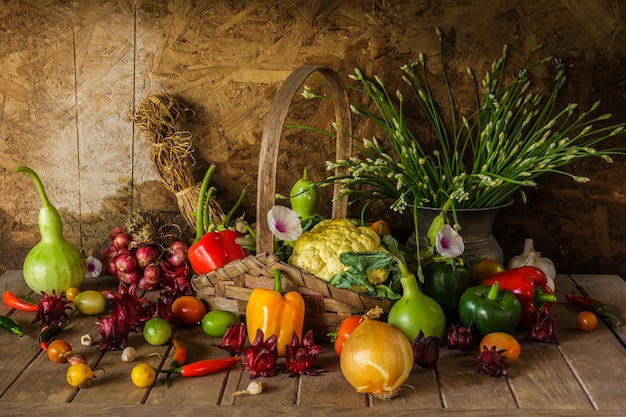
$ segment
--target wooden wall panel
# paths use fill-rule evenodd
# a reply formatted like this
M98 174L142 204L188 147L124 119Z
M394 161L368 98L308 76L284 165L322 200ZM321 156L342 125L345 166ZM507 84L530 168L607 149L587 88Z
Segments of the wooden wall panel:
M603 110L620 120L626 119L624 6L618 0L565 0L516 4L503 0L462 1L458 0L373 1L341 0L236 1L94 0L29 3L8 0L0 6L0 228L0 265L18 269L28 249L37 241L38 199L30 179L12 174L17 164L29 165L41 175L51 199L63 215L68 237L91 253L101 246L110 228L121 223L131 209L156 209L173 221L182 223L174 197L164 190L153 171L149 158L150 143L132 124L131 113L148 94L167 91L191 107L196 115L187 125L196 146L194 173L199 180L210 162L219 165L214 178L220 202L228 208L244 186L250 191L243 208L249 217L254 215L259 145L265 117L280 83L296 68L304 64L329 65L349 83L348 76L356 66L368 74L381 76L391 89L402 88L398 68L422 52L429 60L435 89L441 83L437 66L438 48L434 28L438 25L446 35L445 47L450 76L461 104L468 102L467 66L480 76L501 53L503 44L509 44L511 71L518 71L531 47L544 43L545 55L554 54L567 62L569 80L562 102L575 101L586 107L600 97ZM590 176L593 182L582 185L554 175L544 176L536 190L528 190L529 204L518 203L497 217L496 232L508 258L521 251L524 237L534 237L537 248L555 261L560 272L626 273L626 227L623 222L626 196L624 157L617 157L612 165L593 160L577 162L569 168L580 175ZM285 193L304 165L312 163L315 175L324 175L323 162L333 156L330 142L317 150L316 141L299 132L287 132L283 138L278 190ZM296 100L289 119L326 128L332 118L330 109ZM395 228L406 229L408 219L379 208L371 216L388 216ZM374 133L371 126L354 119L354 132L365 137ZM623 136L611 143L623 147Z

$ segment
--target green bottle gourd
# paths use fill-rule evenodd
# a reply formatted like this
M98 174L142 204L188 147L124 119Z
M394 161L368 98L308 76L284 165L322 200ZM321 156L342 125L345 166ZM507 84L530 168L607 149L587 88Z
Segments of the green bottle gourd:
M313 216L317 213L317 209L319 202L319 193L317 189L314 185L315 183L309 178L309 170L305 167L303 171L303 176L294 185L290 191L290 201L292 210L303 220L305 220Z
M71 287L81 287L86 271L86 264L84 256L78 248L64 238L62 220L56 208L50 204L38 175L32 169L22 166L16 167L16 173L27 173L33 180L38 190L42 205L39 214L38 223L41 239L30 251L26 257L23 266L23 275L26 283L34 292L39 294L43 292L51 294L53 290L58 294L65 291Z
M432 336L441 338L446 328L446 318L443 310L435 300L421 292L418 286L416 277L408 271L406 264L395 255L389 255L394 257L399 265L401 276L401 284L403 293L400 299L397 300L391 308L388 314L387 323L402 331L412 343L418 335L420 330L424 333L424 337Z

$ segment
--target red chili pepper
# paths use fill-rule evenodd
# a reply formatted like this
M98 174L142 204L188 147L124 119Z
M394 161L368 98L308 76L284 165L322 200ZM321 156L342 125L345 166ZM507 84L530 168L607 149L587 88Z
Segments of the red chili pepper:
M175 350L170 367L171 368L178 366L184 365L187 359L187 352L186 345L177 338L172 339L172 344Z
M167 370L156 370L157 372L170 374L179 374L183 377L187 378L192 377L200 377L216 373L230 368L241 362L241 357L229 357L227 358L202 360L174 368L171 368ZM166 387L169 387L169 379L166 379Z
M498 281L500 290L508 290L514 293L522 304L522 312L519 327L523 328L527 328L532 321L532 317L533 311L540 311L544 310L548 313L551 306L556 300L556 296L547 284L547 277L543 271L538 268L531 266L523 266L498 273L483 281L482 284L491 285Z
M237 259L241 259L249 255L249 251L235 241L244 236L236 231L226 229L231 217L242 201L245 195L245 188L242 192L235 206L230 210L225 219L224 224L220 226L220 230L209 230L216 228L215 224L205 224L205 212L210 202L212 191L208 186L210 178L215 167L213 163L205 175L201 186L198 203L195 243L188 248L188 259L192 268L196 274L202 274L211 272L215 269L220 268L232 261Z
M40 347L43 351L47 351L49 344L61 333L64 328L69 322L60 322L51 324L43 327L40 332L39 339L39 343Z
M4 291L3 296L3 301L8 307L16 309L21 311L38 312L38 304L34 304L26 301L19 298L10 291Z
M572 293L568 293L566 296L567 301L587 311L593 312L595 314L615 321L615 325L617 326L621 323L618 317L609 312L608 307L603 303L590 297L580 296L576 295Z

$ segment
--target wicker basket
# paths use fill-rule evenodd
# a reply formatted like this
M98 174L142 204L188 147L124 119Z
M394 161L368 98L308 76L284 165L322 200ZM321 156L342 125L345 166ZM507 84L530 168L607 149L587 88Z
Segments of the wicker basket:
M387 299L359 294L349 290L337 288L304 271L280 261L273 253L274 237L265 221L257 221L257 255L234 261L222 268L191 278L197 297L207 302L210 308L231 311L241 315L245 315L247 301L254 288L273 288L273 269L281 270L281 281L285 292L295 290L302 294L306 305L305 330L313 329L316 340L328 340L328 333L334 332L343 319L351 315L363 313L377 305L388 311L392 302ZM276 187L276 173L279 144L284 123L291 101L311 74L318 72L325 78L331 89L337 122L339 126L336 149L336 159L348 159L351 152L351 122L349 104L343 83L337 73L326 67L308 65L295 70L285 81L279 90L269 112L262 138L258 176L256 219L265 219L268 212L275 203ZM345 218L347 214L347 197L333 201L332 218ZM338 188L337 184L333 193L337 196Z

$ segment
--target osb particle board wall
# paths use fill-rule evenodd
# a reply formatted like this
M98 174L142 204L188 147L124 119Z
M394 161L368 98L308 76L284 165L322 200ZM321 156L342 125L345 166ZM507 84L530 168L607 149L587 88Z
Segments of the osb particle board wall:
M564 0L515 4L505 0L470 2L455 0L433 1L131 1L21 2L10 0L0 5L0 225L0 264L7 268L19 268L27 251L38 241L37 216L40 203L31 179L14 174L15 165L28 165L40 174L52 203L62 212L66 236L89 253L100 250L111 227L121 224L132 209L155 209L172 221L183 224L174 199L159 182L149 161L149 143L134 126L130 114L151 93L169 92L196 111L188 126L196 147L194 173L199 180L210 162L218 164L214 182L220 203L228 209L244 186L249 190L242 212L253 218L260 137L273 95L290 72L304 64L330 65L349 83L348 75L356 67L384 78L391 87L399 86L398 68L422 53L434 62L437 57L436 25L444 31L450 75L461 96L468 91L464 71L469 65L480 75L500 56L503 44L509 44L511 71L518 71L531 47L543 43L545 54L559 56L568 64L569 83L562 101L575 101L586 107L600 97L603 111L614 113L614 119L626 120L625 25L626 5L616 0ZM537 190L528 190L528 204L518 203L498 215L495 232L508 258L521 251L524 237L533 237L537 248L555 261L560 272L618 273L626 277L625 158L619 156L611 166L591 159L570 167L578 174L592 177L592 182L582 186L562 177L545 176ZM332 143L316 149L319 142L297 136L283 140L277 191L285 193L307 163L318 177L324 174L324 161L332 158ZM327 128L332 116L327 108L315 109L295 104L297 121ZM408 219L379 208L370 215L387 216L397 229L406 229ZM365 136L371 130L355 121L354 131ZM624 136L613 142L615 146L624 144ZM433 78L439 73L433 63Z

